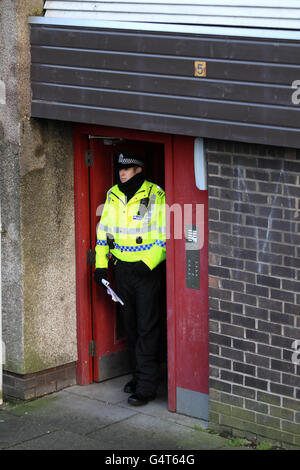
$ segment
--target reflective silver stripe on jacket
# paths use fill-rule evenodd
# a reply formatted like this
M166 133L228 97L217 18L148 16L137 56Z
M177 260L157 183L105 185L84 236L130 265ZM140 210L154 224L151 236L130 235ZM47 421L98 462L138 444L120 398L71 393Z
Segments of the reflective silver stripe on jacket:
M148 233L156 230L161 233L165 233L167 228L163 227L157 227L157 224L155 223L138 228L114 227L110 227L99 223L98 226L98 230L108 233L124 234L129 235Z
M130 235L145 234L157 230L158 232L163 234L166 233L166 227L157 227L157 223L153 222L150 226L149 223L151 220L155 206L156 196L152 191L150 198L150 201L148 207L148 209L144 217L143 223L141 227L137 228L115 227L111 227L104 225L100 223L98 225L98 230L101 230L105 232L111 233ZM110 195L112 191L111 189L108 193L108 200L110 203Z
M148 204L148 209L144 217L144 219L143 226L147 226L149 223L152 217L154 208L155 207L156 195L153 193L152 192L150 199L149 206Z

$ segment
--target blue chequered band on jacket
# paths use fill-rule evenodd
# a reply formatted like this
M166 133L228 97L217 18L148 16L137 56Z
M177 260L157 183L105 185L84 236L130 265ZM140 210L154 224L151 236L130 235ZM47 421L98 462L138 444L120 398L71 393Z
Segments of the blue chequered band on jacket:
M160 240L156 240L155 244L161 247L165 248L166 246L166 242Z
M157 245L161 247L166 247L166 242L159 240L157 240L153 243L143 245L127 246L117 245L119 244L115 243L114 248L119 250L121 251L130 252L145 251L150 250L152 246ZM97 245L104 246L108 246L107 241L99 240L97 240Z

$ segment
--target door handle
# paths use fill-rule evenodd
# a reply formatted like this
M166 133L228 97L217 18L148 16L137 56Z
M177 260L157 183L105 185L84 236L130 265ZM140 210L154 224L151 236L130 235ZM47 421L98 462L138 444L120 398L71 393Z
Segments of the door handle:
M203 138L195 138L194 143L194 167L195 181L196 187L200 190L207 190L207 168L206 155L205 157Z

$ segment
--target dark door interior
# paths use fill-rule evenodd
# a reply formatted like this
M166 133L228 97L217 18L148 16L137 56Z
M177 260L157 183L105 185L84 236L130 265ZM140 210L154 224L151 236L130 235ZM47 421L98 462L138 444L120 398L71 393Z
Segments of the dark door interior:
M92 249L96 244L96 227L100 219L101 211L100 205L105 202L106 193L113 185L118 183L118 172L116 162L118 151L131 151L144 157L146 161L145 171L147 180L154 182L164 189L164 148L163 144L111 138L107 137L90 136L90 148L93 152L93 165L90 169L90 225L91 229L90 242ZM93 373L94 381L99 382L128 373L130 369L129 358L122 320L122 315L119 304L115 304L102 288L91 282L92 300L92 332L94 343ZM167 334L166 321L166 289L164 284L161 294L161 304L162 336L160 358L161 364L166 364L166 338ZM114 288L113 266L109 266L109 280Z

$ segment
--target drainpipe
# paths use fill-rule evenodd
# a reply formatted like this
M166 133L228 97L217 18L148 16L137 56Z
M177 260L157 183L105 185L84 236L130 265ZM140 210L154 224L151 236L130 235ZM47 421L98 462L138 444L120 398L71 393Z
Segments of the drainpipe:
M0 201L0 406L3 402L3 395L2 391L3 383L3 351L2 332L2 276L1 257L1 253L2 233L1 212L1 199Z
M0 406L3 402L3 395L2 391L3 383L3 352L2 331L2 278L1 255L2 234L1 211L1 197L0 200ZM2 105L6 103L6 99L5 84L1 79L0 82L0 105Z

